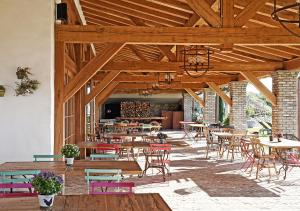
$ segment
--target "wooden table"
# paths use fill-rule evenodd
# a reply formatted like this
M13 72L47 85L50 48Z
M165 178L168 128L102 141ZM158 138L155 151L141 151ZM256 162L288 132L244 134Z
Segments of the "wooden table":
M189 129L188 125L190 124L194 124L195 122L182 121L178 122L181 124L182 130L183 128L185 135L181 138L185 138L186 136L189 137Z
M280 159L282 163L282 166L279 171L279 173L282 168L284 171L284 178L285 180L286 176L289 165L287 161L288 157L287 156L286 151L290 149L300 149L300 142L292 140L281 138L279 143L277 138L271 142L268 140L261 140L260 143L264 146L269 147L269 153L271 153L271 149L274 149L276 153Z
M7 162L0 165L0 171L28 170L42 170L51 171L59 175L61 175L64 179L64 186L63 193L67 195L76 194L88 194L87 184L85 178L84 179L85 174L84 170L88 168L97 169L121 169L123 175L131 175L135 174L140 175L142 174L142 170L139 165L136 161L81 161L83 160L77 161L77 159L72 167L67 167L63 161L47 162Z
M54 204L51 210L56 211L56 210L63 211L71 211L75 210L80 211L92 210L111 211L146 211L155 210L167 211L171 210L167 204L163 199L158 193L149 193L147 194L141 194L119 195L62 195L56 196L54 200ZM46 210L40 208L37 197L24 197L20 198L0 198L0 210L12 210L19 211L17 210L35 211Z
M150 147L150 143L149 142L139 141L137 142L128 142L120 143L121 148L130 149L128 150L137 149L147 149ZM79 147L79 148L84 150L85 152L85 159L86 157L86 149L93 149L100 148L96 145L98 144L102 144L99 142L81 142L76 145ZM168 140L167 138L166 142L167 144L171 144L171 147L174 148L183 148L189 146L186 142L182 140L172 139Z
M192 128L192 132L194 128L198 128L196 130L196 136L195 134L194 138L200 137L201 138L203 136L204 132L204 128L208 127L207 126L203 124L198 124L192 123L194 124L188 124L188 126Z

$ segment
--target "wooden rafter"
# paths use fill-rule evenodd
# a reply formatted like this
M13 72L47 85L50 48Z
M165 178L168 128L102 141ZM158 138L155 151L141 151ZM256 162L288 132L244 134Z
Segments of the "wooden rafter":
M79 73L71 80L69 84L67 84L65 88L65 92L64 101L66 101L71 98L74 94L90 80L97 72L100 69L124 46L124 43L112 43L114 44L110 44L104 49L102 53L100 53L81 69Z
M162 44L166 45L168 44L172 45L177 44L222 44L227 42L236 44L251 45L300 45L300 38L292 35L285 30L278 28L269 28L265 27L261 28L221 28L201 27L197 28L189 27L152 27L130 26L101 26L91 25L87 26L67 25L56 26L56 40L60 41L78 43L112 43L120 42L130 44ZM300 29L296 27L292 29L296 33L300 33Z
M225 102L230 106L232 105L232 101L230 97L225 94L218 86L218 85L213 82L206 82L209 87L216 92L217 95L221 97L224 101Z
M251 83L260 91L273 106L276 105L276 97L265 85L250 72L247 72L245 71L240 73Z
M143 54L133 45L128 45L128 46L137 57L143 61L147 61L147 60Z
M186 92L189 93L192 98L197 101L202 108L206 107L205 106L205 103L193 90L189 88L185 88Z
M234 1L232 0L223 0L222 9L222 26L225 27L233 27L234 25Z
M85 103L87 104L95 97L105 89L118 75L121 71L121 70L117 71L110 72L105 76L101 82L94 87L91 93L87 95L85 99Z
M186 88L195 89L195 90L199 90L205 87L205 84L203 83L186 83L174 82L172 83L166 87L161 88L161 90L171 90L173 89L182 90ZM123 90L121 89L127 90L125 89L130 90L148 89L152 89L152 84L146 83L119 83L116 88L116 89Z
M235 19L235 26L240 27L245 25L248 20L252 18L261 7L265 5L265 3L269 0L251 0L247 6L240 12Z
M110 96L116 87L119 83L120 82L116 82L114 81L110 83L101 93L96 96L95 100L96 106L99 105L103 104L106 99Z
M188 5L201 17L211 26L216 27L221 27L221 19L217 14L211 7L207 2L206 0L187 0Z

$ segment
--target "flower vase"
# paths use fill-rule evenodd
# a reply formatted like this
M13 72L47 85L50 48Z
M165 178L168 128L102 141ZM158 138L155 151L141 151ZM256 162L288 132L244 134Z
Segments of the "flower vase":
M38 199L39 201L40 207L47 208L47 207L51 207L53 206L54 198L55 195L53 194L51 195L38 195Z
M74 157L72 158L65 158L66 160L66 165L68 166L72 166L74 162Z

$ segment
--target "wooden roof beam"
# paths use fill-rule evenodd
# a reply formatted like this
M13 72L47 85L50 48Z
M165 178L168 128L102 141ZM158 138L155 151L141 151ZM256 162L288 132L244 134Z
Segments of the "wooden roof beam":
M221 19L217 14L211 7L207 1L205 0L187 0L188 5L201 17L211 26L216 27L221 27Z
M102 81L95 86L94 89L92 89L91 93L86 96L85 100L85 104L87 104L95 97L105 89L118 75L121 71L121 70L117 71L110 72L104 77Z
M257 11L262 7L263 7L268 0L251 0L247 6L246 6L244 10L243 10L236 16L235 21L235 26L240 27L244 26L248 20L255 16Z
M245 71L244 71L240 73L251 83L263 94L270 103L274 106L276 105L276 97L262 82L253 75L253 73Z
M204 100L201 99L193 90L189 88L185 88L186 92L189 93L192 98L199 103L199 105L203 108L205 107L205 103Z
M95 99L96 106L97 105L99 105L103 104L104 101L108 98L109 98L109 97L115 89L116 87L119 83L120 82L116 82L114 81L112 82L99 93L97 95Z
M128 45L128 49L129 47L135 55L140 59L143 61L147 61L147 60L143 54L134 46L132 45Z
M75 77L66 85L65 89L65 93L64 100L65 102L69 99L95 75L98 71L100 69L107 63L108 63L111 58L120 51L125 44L123 43L114 43L106 46L102 53L100 53L92 59L89 63L85 65Z
M232 102L231 98L224 93L218 86L218 85L213 82L206 82L209 87L216 92L217 95L221 97L224 101L225 102L230 106L232 106Z
M189 27L153 27L131 26L103 26L91 25L87 26L71 25L56 25L56 40L73 43L112 43L123 42L129 44L161 44L168 45L203 44L214 44L233 43L236 45L300 45L300 38L292 35L285 30L278 28L221 28L201 27L197 28ZM292 29L300 34L300 29L297 27Z

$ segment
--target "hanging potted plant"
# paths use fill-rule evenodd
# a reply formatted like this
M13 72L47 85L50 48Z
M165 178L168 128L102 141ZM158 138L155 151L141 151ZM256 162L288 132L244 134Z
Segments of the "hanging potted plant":
M37 90L40 83L40 82L36 80L32 80L27 78L28 79L21 79L23 80L19 83L16 83L17 86L15 90L16 94L16 96L23 95L21 96L26 96L30 94L34 94L32 93Z
M54 201L54 197L57 193L61 192L63 185L63 181L62 177L58 176L51 172L42 172L36 175L35 175L32 181L32 185L38 194L39 203L41 207L50 207L52 206Z
M80 152L79 147L75 145L71 144L67 144L64 146L63 147L61 151L63 155L64 155L66 160L66 164L70 166L73 165L74 161L74 158L78 156L79 156Z
M3 97L5 94L5 87L1 85L0 86L0 97Z
M29 72L30 68L28 67L18 67L17 70L16 74L18 79L28 79L28 75L31 75L30 70Z

